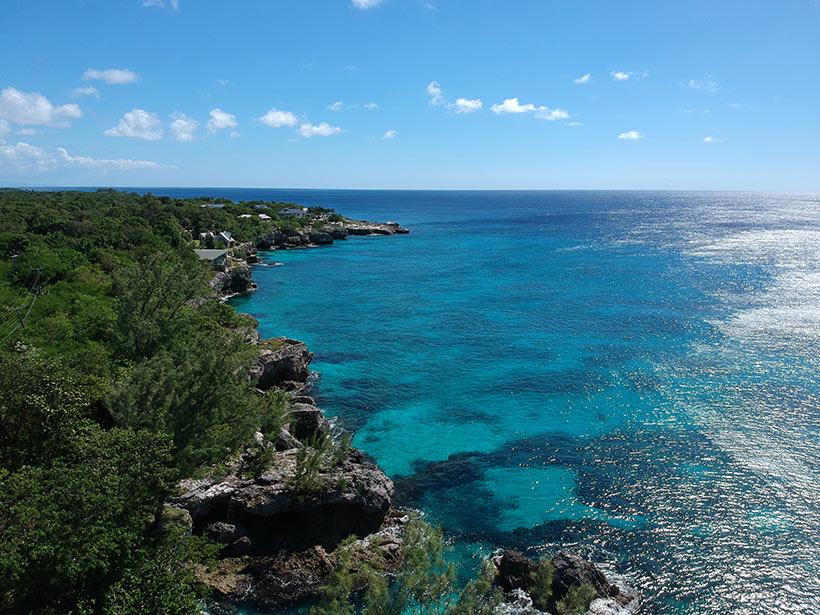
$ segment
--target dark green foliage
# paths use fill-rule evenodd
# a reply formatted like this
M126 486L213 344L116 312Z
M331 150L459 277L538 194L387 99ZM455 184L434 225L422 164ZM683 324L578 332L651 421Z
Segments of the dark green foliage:
M554 567L551 560L547 555L540 559L537 570L531 574L532 580L532 587L529 593L533 600L534 605L541 610L546 610L549 600L552 596L552 586L554 578Z
M198 465L214 463L248 439L261 424L263 409L261 400L250 387L247 376L250 365L256 358L256 350L234 334L223 332L210 335L201 334L179 340L171 347L161 351L133 368L128 375L113 387L107 397L107 406L114 420L122 426L170 435L173 443L172 453L175 465L183 475L192 472Z
M193 564L209 554L199 539L158 527L155 519L177 478L223 461L247 443L255 430L275 435L286 420L283 394L258 395L248 384L248 367L256 355L239 330L256 324L215 299L207 283L214 272L193 254L194 240L202 230L231 231L238 241L247 241L288 223L237 218L240 213L267 213L276 219L280 204L225 204L222 208L200 207L211 199L177 199L102 190L95 193L0 190L0 405L0 613L23 614L135 615L145 613L197 614L200 592L193 580Z
M356 537L350 537L339 546L336 551L337 557L337 565L327 578L327 582L319 590L320 600L310 611L310 615L352 615L354 611L354 606L350 599L352 593L367 577L351 571L352 550L351 546Z
M190 303L194 300L207 294L207 283L212 273L205 264L188 251L188 253L154 253L142 257L132 266L118 270L113 276L113 288L117 317L117 349L122 356L134 360L140 360L153 354L181 331L192 317Z
M415 518L405 526L402 565L394 575L388 576L366 567L357 572L349 570L349 560L342 554L338 566L321 593L322 598L319 604L311 610L311 615L324 615L353 612L352 592L354 588L364 586L360 612L364 615L420 615L431 613L442 615L491 615L501 598L492 585L493 572L487 565L479 577L461 588L457 586L455 567L446 561L446 550L441 531Z
M590 604L597 594L594 588L589 585L585 584L583 585L570 587L565 595L556 605L556 610L559 615L583 615L589 608Z
M166 534L158 544L145 547L134 557L134 563L117 582L110 587L104 599L103 615L119 615L126 613L153 615L189 615L200 611L199 605L200 597L190 562L214 556L220 547L206 542L204 538L184 534L178 529Z
M323 460L328 444L328 439L324 436L310 438L297 452L296 459L296 469L290 481L290 486L296 494L303 496L318 492L322 487L322 482L319 473L323 466Z
M22 350L0 358L0 408L2 412L3 437L0 447L0 509L0 604L5 601L0 611L23 613L68 612L93 599L99 602L108 582L117 579L130 552L141 544L158 503L169 487L170 468L169 439L165 435L125 429L104 430L89 417L89 408L80 383L61 373L58 364L41 359L33 350Z

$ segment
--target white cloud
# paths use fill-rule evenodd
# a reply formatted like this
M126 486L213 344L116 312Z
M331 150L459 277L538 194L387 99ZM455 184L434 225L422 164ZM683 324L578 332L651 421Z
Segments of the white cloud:
M341 101L337 101L332 104L326 107L329 110L334 111L338 111L342 110L343 106L343 104Z
M298 133L305 138L309 138L313 136L328 136L339 133L341 132L341 128L336 126L332 126L325 122L316 125L306 122L301 124L298 130Z
M725 141L725 139L721 138L717 139L711 136L711 135L702 139L702 142L707 143L716 143Z
M231 131L229 135L231 139L232 138L239 138L241 135L242 134L238 131Z
M170 129L175 140L181 142L192 142L197 138L193 135L200 126L200 122L187 116L183 113L176 113L170 116L173 120Z
M719 84L709 76L707 75L706 79L698 80L691 79L683 85L685 88L705 91L713 93L719 90L720 88Z
M374 110L378 108L377 104L373 102L370 102L363 105L365 109L372 110Z
M385 132L385 134L380 138L383 140L390 140L394 139L397 135L398 134L396 130L389 130Z
M164 0L143 0L142 5L144 7L158 7L163 8L166 6ZM179 6L179 0L169 0L169 4L174 10L178 10Z
M92 86L77 88L70 93L73 98L79 98L83 96L93 96L100 100L100 95L96 87Z
M580 77L573 79L574 83L579 84L585 84L590 83L592 79L591 74L588 73Z
M0 90L0 119L13 124L24 125L46 125L62 127L66 127L70 125L66 118L78 118L82 116L82 112L78 105L70 104L59 106L52 105L50 101L38 92L30 93L22 92L12 87Z
M160 168L156 162L143 160L117 159L96 159L89 157L77 156L73 157L69 155L66 149L58 146L57 150L60 154L64 162L70 165L74 165L92 168L111 168L119 170L124 170L144 168Z
M15 145L8 145L4 142L0 142L0 165L5 164L15 167L18 171L44 170L54 166L57 163L55 157L41 148L24 142L19 142Z
M729 103L728 107L729 106L733 108L741 108L747 105L745 104L747 103L735 102L731 102L733 103Z
M516 97L508 99L506 98L502 104L496 104L492 105L491 110L496 114L511 114L535 112L536 108L534 105L530 104L521 105Z
M447 102L443 97L443 93L441 87L437 81L431 81L426 90L431 98L429 102L430 106L443 106L447 104Z
M137 138L147 140L161 140L163 136L162 126L158 114L135 108L131 111L124 114L116 127L104 131L104 135L109 136Z
M209 133L216 133L218 130L226 128L236 128L238 124L236 120L236 116L233 114L225 112L218 108L214 108L210 113L210 118L206 125Z
M39 134L38 131L32 128L23 128L16 131L16 134L22 136L36 136Z
M575 121L567 123L569 124L567 125L571 127L576 127L583 126L583 123Z
M458 98L455 103L456 113L470 113L477 110L481 109L484 105L480 99L472 99Z
M6 120L0 119L0 137L9 135L12 131L11 125Z
M271 108L266 114L258 119L264 124L271 127L276 128L284 126L295 126L298 122L298 118L292 113L288 111L278 110L275 108Z
M617 81L624 81L629 79L632 73L628 72L617 71L613 71L609 74Z
M127 69L109 69L105 70L87 69L82 78L84 80L102 80L109 84L125 84L135 82L139 80L139 76L135 73Z
M352 0L352 4L357 8L362 9L367 9L372 8L380 4L383 0Z
M644 138L644 135L635 130L631 130L626 132L619 134L618 139L621 140L638 140Z
M230 82L230 80L224 79L219 79L218 81L219 85L223 86L227 86Z
M514 97L515 98L505 99L502 104L496 104L492 105L491 109L496 115L505 114L512 114L533 113L536 118L549 120L568 119L570 116L567 111L558 108L554 109L544 106L536 106L532 104L520 104L518 98Z
M535 115L536 118L549 120L551 121L561 119L568 119L570 116L567 111L559 108L553 109L542 106L536 110Z

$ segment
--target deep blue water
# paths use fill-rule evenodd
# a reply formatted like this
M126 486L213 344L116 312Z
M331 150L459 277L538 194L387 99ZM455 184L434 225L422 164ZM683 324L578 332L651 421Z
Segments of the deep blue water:
M232 304L258 318L263 336L285 335L305 340L314 351L320 405L355 433L355 444L374 457L395 480L400 503L421 508L453 537L462 553L475 546L510 545L536 552L569 543L623 574L650 597L651 613L820 613L820 361L820 195L664 192L445 192L153 189L156 194L225 196L236 199L266 198L333 207L352 218L399 221L413 230L409 236L355 238L326 247L267 255L285 266L254 268L259 291Z

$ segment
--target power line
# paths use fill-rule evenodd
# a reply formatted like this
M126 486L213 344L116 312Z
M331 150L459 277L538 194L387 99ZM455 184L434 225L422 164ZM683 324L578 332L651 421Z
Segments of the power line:
M6 309L10 314L6 321L0 325L0 343L4 342L12 335L22 328L23 329L39 294L39 283L43 267L34 267L27 277L26 282L30 279L33 273L34 278L30 286L26 287L27 292L21 305L13 306L8 306ZM18 295L17 300L24 295L25 291L21 291ZM13 311L14 315L10 315Z

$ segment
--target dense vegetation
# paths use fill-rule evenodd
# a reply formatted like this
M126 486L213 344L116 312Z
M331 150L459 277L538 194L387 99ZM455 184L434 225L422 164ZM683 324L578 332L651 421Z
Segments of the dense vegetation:
M201 231L231 231L238 240L249 240L274 228L295 227L307 222L280 219L278 203L225 203L223 207L201 206L212 199L175 199L102 190L94 193L2 190L0 197L0 508L0 613L198 613L199 596L189 562L209 557L210 549L171 523L163 523L163 502L176 480L225 459L259 430L273 430L284 418L281 397L259 395L246 380L255 353L236 330L254 323L213 298L207 283L214 272L191 251ZM263 211L273 219L266 223L256 215Z

